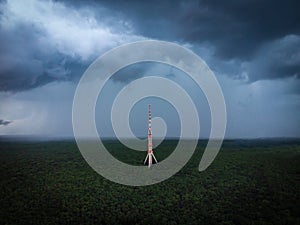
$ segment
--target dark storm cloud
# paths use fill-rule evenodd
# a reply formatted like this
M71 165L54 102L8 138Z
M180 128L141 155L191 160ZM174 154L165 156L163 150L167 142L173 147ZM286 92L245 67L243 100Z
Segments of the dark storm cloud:
M77 81L91 62L100 54L122 43L136 40L138 38L133 35L131 36L119 29L119 33L113 33L111 27L104 23L104 19L97 21L95 19L94 12L101 13L112 27L112 18L105 9L99 7L96 9L86 6L81 8L81 6L69 7L62 1L40 1L36 0L27 6L26 3L15 1L0 2L0 91L11 91L16 92L31 89L55 81ZM114 28L118 28L122 22L117 22Z
M135 63L121 69L112 76L111 79L116 82L120 82L127 83L144 76L162 76L166 77L173 78L180 72L174 68L166 64L153 62L138 62L140 63Z
M48 46L38 43L39 38L43 37L43 33L35 27L29 26L25 24L19 24L16 28L11 31L6 31L0 28L0 47L1 51L0 56L0 91L21 91L30 89L55 81L63 81L71 79L71 73L74 79L81 74L84 69L82 63L52 49Z
M1 125L6 126L11 123L12 123L12 121L8 121L1 119L0 120L0 126L3 126Z
M169 39L175 41L181 40L199 43L207 41L212 43L217 49L217 55L221 57L228 58L236 57L241 58L247 58L253 54L257 48L267 41L283 37L289 34L300 34L300 13L299 15L300 2L295 0L281 1L266 0L264 1L251 0L243 1L238 0L224 1L202 0L200 1L115 1L98 1L106 6L122 12L127 17L131 18L137 32L148 37L156 38Z
M292 0L284 1L274 1L270 0L260 1L255 0L239 1L229 1L201 0L198 9L192 9L186 14L187 18L185 27L195 28L190 37L191 39L201 40L202 33L206 34L205 40L209 41L214 40L217 47L217 54L222 57L229 58L235 57L242 58L247 58L253 55L257 48L268 41L280 38L290 34L299 34L300 30L299 26L300 22L299 9L300 5L299 1ZM206 8L205 13L197 13L202 8ZM202 32L201 27L206 27Z
M292 76L299 79L300 77L300 36L293 35L289 35L284 38L279 40L273 41L265 45L257 54L256 58L246 67L249 74L250 80L254 81L266 78L271 78L275 79Z
M152 38L183 43L190 43L194 46L207 46L213 50L213 58L210 64L223 74L227 71L239 71L233 73L240 73L245 69L250 81L265 79L282 78L292 76L299 78L299 45L300 25L299 1L273 1L269 0L263 1L252 0L246 1L218 1L212 0L190 1L111 1L54 1L63 5L52 9L55 17L59 13L62 18L56 18L58 22L66 17L73 26L82 21L95 19L96 23L91 25L89 32L85 37L93 37L84 41L82 33L86 33L86 24L82 24L73 30L80 33L78 40L65 39L66 34L77 37L77 33L68 33L66 27L57 27L61 40L56 40L55 32L49 36L46 30L48 19L44 21L44 27L35 22L31 23L21 22L11 29L6 29L0 25L0 91L19 91L31 89L55 81L78 80L92 60L103 50L107 50L121 43L132 41L129 37L126 41L118 41L119 37L115 38L114 34L108 34L102 39L96 38L99 33L93 33L98 23L105 23L109 30L123 34L132 28L132 35L139 35L146 38ZM125 75L113 78L117 81L126 82L141 76L148 69L137 66L123 71ZM294 34L294 40L288 40L283 45L280 41ZM82 18L79 12L83 8L90 10ZM104 49L91 43L92 42L103 43ZM8 16L4 11L0 13L0 18ZM82 44L83 50L76 45L75 40ZM54 15L45 13L45 17L49 16L50 22ZM236 64L226 63L231 60L235 60ZM248 66L241 68L241 64L245 62ZM275 47L278 42L281 48ZM52 44L50 37L55 39ZM0 10L6 10L3 6ZM231 76L240 77L235 74Z
M195 45L200 45L207 44L213 48L216 61L236 60L241 62L248 61L252 62L254 58L258 57L262 58L266 57L261 52L257 55L260 49L270 42L282 39L289 35L300 35L300 2L295 0L282 1L264 0L266 1L248 0L244 1L236 0L227 1L205 0L199 1L120 1L98 1L107 7L122 12L124 16L131 18L134 27L139 34L147 37L175 41L189 42ZM279 78L297 75L299 78L299 64L290 65L294 63L282 63L276 60L275 67L268 62L264 67L264 71L260 71L259 74L248 73L250 80ZM297 50L298 43L293 42L288 46L280 48L282 54L296 48ZM292 57L287 55L286 59ZM222 65L220 65L222 71Z
M136 63L138 64L133 64L122 69L115 73L111 78L113 81L120 82L129 82L143 76L150 67L150 65L146 63Z

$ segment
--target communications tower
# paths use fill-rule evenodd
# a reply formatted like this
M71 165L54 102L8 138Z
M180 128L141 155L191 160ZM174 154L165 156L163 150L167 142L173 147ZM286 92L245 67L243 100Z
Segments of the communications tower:
M148 160L148 167L150 168L152 166L152 162L153 162L152 158L154 158L154 159L157 164L157 161L153 153L152 136L151 119L151 106L149 103L148 110L148 148L147 155L145 159L144 164L146 164Z

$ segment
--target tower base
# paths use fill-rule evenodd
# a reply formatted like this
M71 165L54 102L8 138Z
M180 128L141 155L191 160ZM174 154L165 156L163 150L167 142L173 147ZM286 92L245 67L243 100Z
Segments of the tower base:
M148 160L148 166L149 168L152 166L153 158L157 164L159 162L157 161L155 156L154 156L153 152L149 153L148 153L144 161L144 164L146 164Z

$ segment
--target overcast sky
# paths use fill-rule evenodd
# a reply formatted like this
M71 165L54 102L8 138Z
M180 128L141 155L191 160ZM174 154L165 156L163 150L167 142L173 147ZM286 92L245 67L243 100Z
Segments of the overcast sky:
M266 1L246 0L217 1L211 0L189 1L55 1L30 0L26 1L8 0L0 3L0 135L42 135L63 137L72 135L72 103L76 86L87 67L100 55L117 46L135 41L151 39L169 41L185 46L203 58L216 75L222 89L226 102L228 117L226 138L295 137L300 137L300 1ZM108 83L102 96L98 102L96 112L97 124L102 136L112 136L113 132L110 124L109 107L120 89L136 78L155 74L175 81L185 87L196 104L201 119L201 137L208 137L210 129L210 121L209 110L204 96L183 72L165 65L145 63L126 68L117 73ZM168 136L179 136L178 116L170 104L159 99L144 99L132 110L131 121L132 131L139 136L145 136L147 129L147 103L153 104L153 115L164 118L168 126ZM101 114L101 118L97 118L97 113Z

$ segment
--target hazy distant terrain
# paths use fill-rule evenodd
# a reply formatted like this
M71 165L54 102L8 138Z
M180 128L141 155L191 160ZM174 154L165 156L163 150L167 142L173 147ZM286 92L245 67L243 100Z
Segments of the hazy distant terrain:
M225 142L218 156L211 166L204 172L198 172L198 165L205 146L206 141L199 141L198 148L190 161L181 171L171 178L159 184L145 187L130 187L113 183L105 179L92 170L83 159L74 141L14 141L8 138L0 142L1 199L0 224L196 224L300 224L300 140L294 139L242 140L229 140ZM125 149L118 141L108 140L104 142L113 155L122 161L136 165L141 165L146 153ZM164 160L176 146L177 140L164 141L154 152L158 160Z

